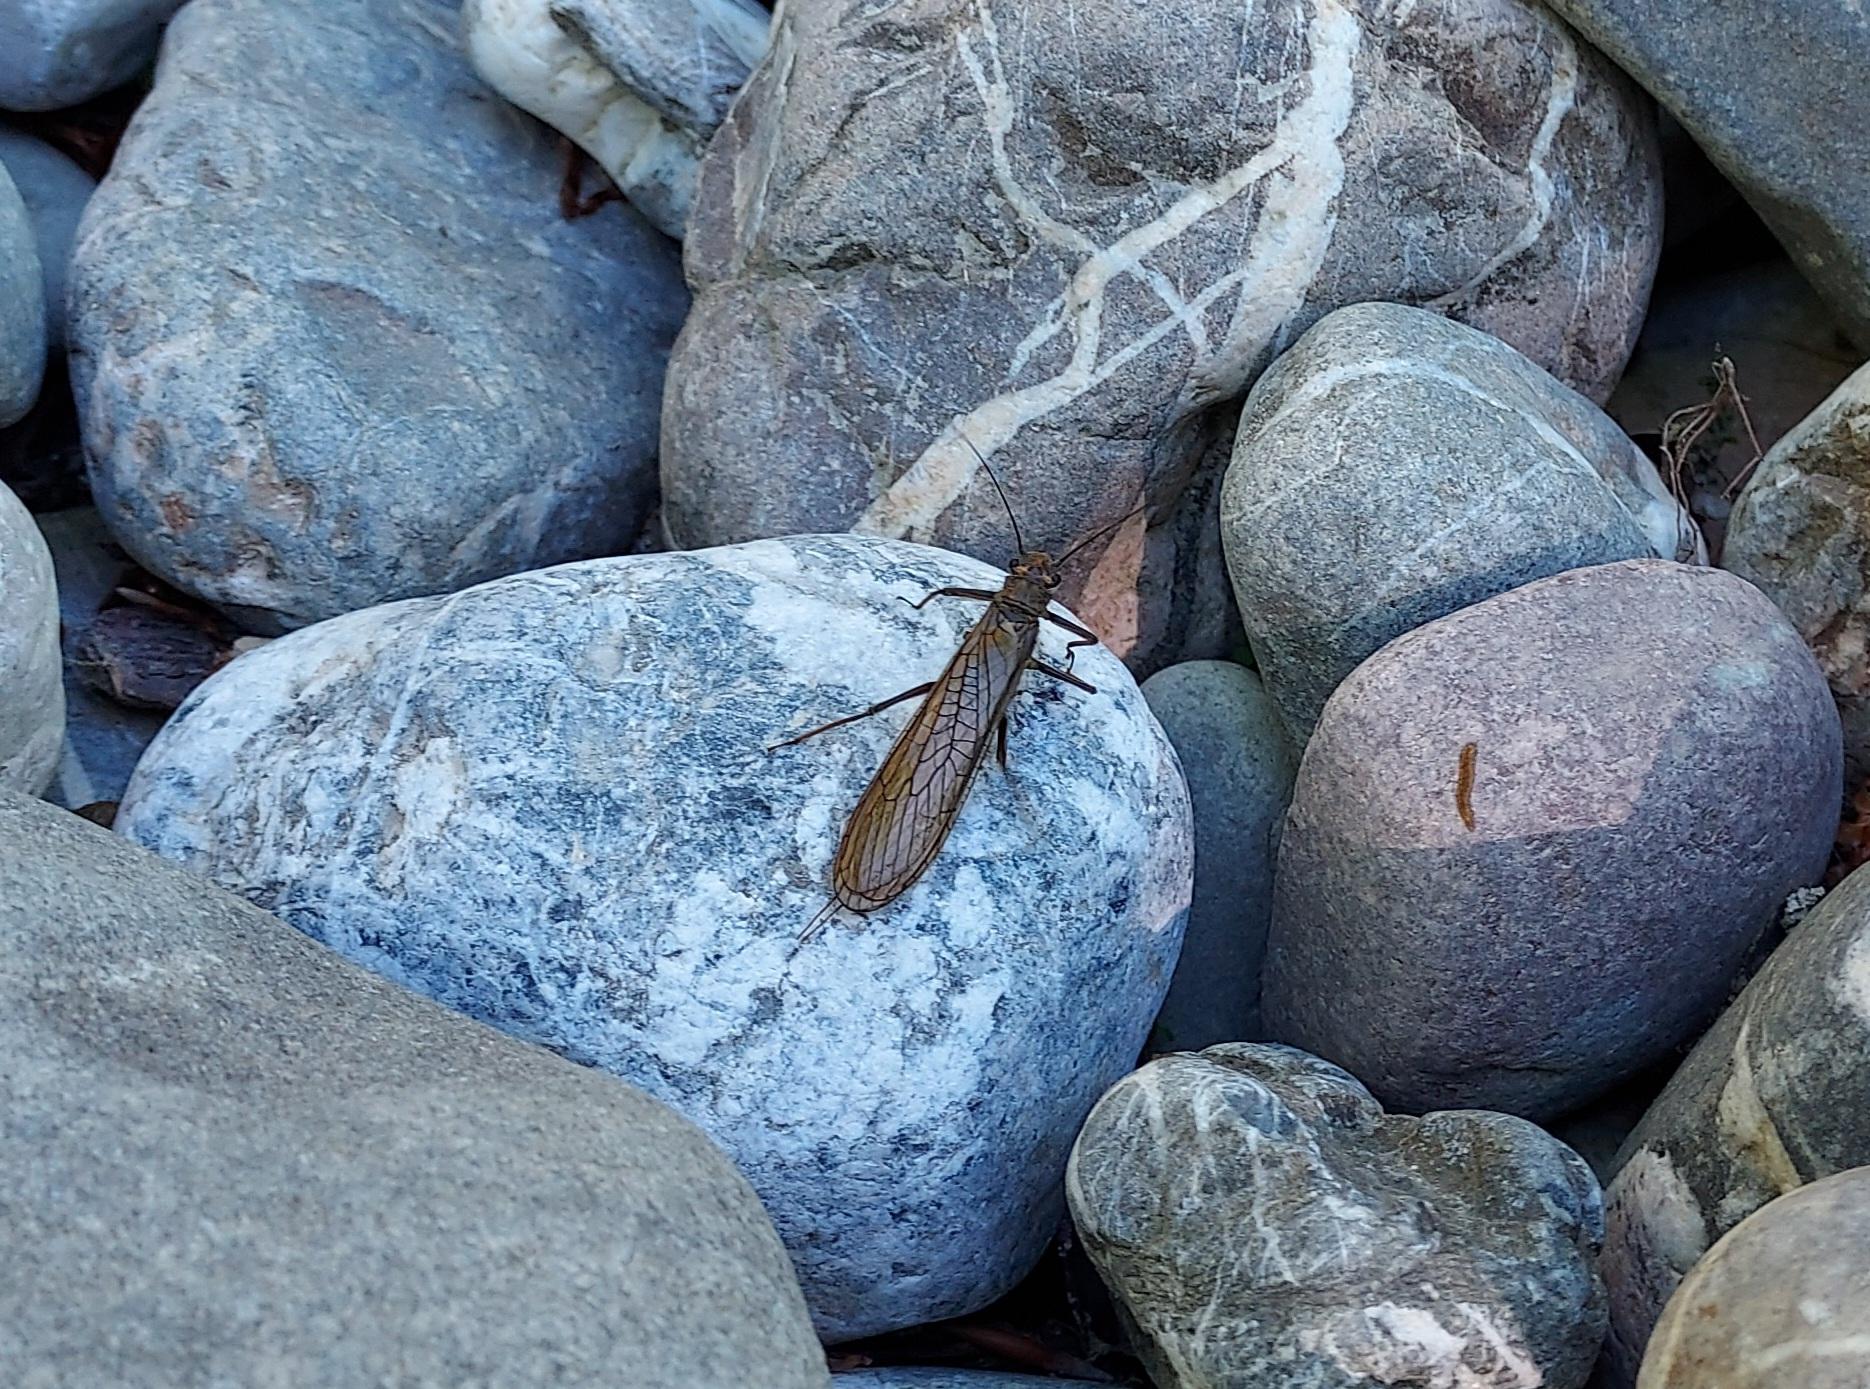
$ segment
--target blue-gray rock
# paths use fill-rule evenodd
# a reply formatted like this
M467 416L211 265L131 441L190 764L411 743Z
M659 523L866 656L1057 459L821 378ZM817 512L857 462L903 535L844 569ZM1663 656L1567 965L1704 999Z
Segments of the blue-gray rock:
M1870 1382L1870 1165L1822 1179L1768 1204L1726 1235L1694 1268L1665 1311L1642 1367L1638 1389L1862 1389Z
M0 108L22 111L47 111L76 105L129 80L154 57L162 25L184 0L12 0L0 9Z
M154 85L86 214L72 271L72 371L98 510L126 548L149 570L271 632L400 596L447 592L502 573L629 548L653 501L660 378L685 305L674 246L624 206L568 223L558 211L563 161L551 135L489 94L457 49L455 7L436 0L198 0L171 24Z
M39 393L47 349L44 289L30 214L5 168L0 166L0 428L16 422L30 410Z
M1384 643L1436 618L1548 574L1627 558L1705 558L1695 526L1638 448L1595 406L1494 337L1424 311L1394 304L1362 304L1339 310L1317 324L1261 378L1247 401L1222 493L1221 528L1230 576L1254 656L1292 736L1302 746L1337 683Z
M38 794L51 779L64 733L65 715L59 648L59 604L51 556L33 518L8 487L0 483L0 787Z
M43 279L48 342L52 348L62 348L65 341L65 304L67 273L80 217L96 184L94 179L60 151L25 134L0 125L0 160L25 204L33 229Z
M1755 588L1721 571L1651 559L1577 570L1532 583L1429 624L1381 649L1337 689L1306 751L1280 847L1262 1000L1269 1035L1342 1063L1397 1109L1488 1107L1545 1119L1584 1103L1691 1039L1714 1015L1788 894L1823 875L1843 796L1839 722L1821 674L1795 630Z
M766 746L936 676L981 608L960 598L907 605L940 585L992 585L998 576L977 561L899 542L831 535L575 564L357 613L274 641L210 677L155 740L122 800L121 833L259 902L352 958L492 1024L638 1083L702 1125L746 1171L790 1246L821 1332L838 1340L961 1314L1005 1294L1038 1258L1056 1226L1065 1153L1097 1094L1132 1066L1168 987L1191 893L1189 804L1173 750L1119 661L1101 648L1076 653L1093 695L1029 674L1012 710L1009 768L984 767L935 863L904 897L866 918L845 914L803 945L799 936L828 900L828 866L844 823L908 715L902 708L769 754ZM1061 663L1068 634L1047 628L1041 652Z
M1351 1074L1284 1046L1228 1045L1158 1060L1125 1079L1097 1103L1073 1151L1067 1181L1072 1215L1087 1252L1112 1292L1158 1389L1366 1389L1388 1385L1487 1386L1491 1389L1580 1389L1591 1371L1605 1328L1604 1292L1591 1266L1604 1230L1599 1186L1581 1158L1529 1123L1500 1113L1444 1112L1417 1118L1386 1114Z
M1278 829L1291 794L1297 763L1276 710L1255 673L1229 661L1200 661L1173 666L1145 680L1142 691L1177 752L1187 781L1193 810L1196 851L1194 893L1181 958L1150 1041L1153 1051L1193 1051L1220 1042L1258 1040L1262 1035L1259 1003L1261 962L1271 907L1273 863Z
M1746 196L1864 348L1870 349L1870 144L1860 137L1870 126L1870 86L1862 78L1870 59L1870 14L1858 0L1829 0L1716 9L1699 0L1549 0L1549 4L1648 89Z
M777 1389L826 1389L825 1365L782 1245L746 1182L697 1129L636 1089L511 1040L370 975L237 898L63 811L0 790L0 1226L0 1256L16 1274L0 1281L6 1383L17 1387L469 1385L723 1389L752 1382Z
M1859 870L1833 891L1800 923L1680 1067L1632 1135L1607 1193L1608 1235L1602 1267L1611 1292L1612 1332L1606 1355L1611 1385L1628 1385L1635 1377L1653 1326L1682 1279L1717 1239L1751 1213L1808 1182L1870 1163L1870 897L1870 872Z

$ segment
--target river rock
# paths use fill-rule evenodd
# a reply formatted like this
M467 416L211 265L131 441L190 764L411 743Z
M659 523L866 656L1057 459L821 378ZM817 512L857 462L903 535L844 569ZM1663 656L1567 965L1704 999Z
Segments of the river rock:
M1132 653L1170 646L1200 565L1176 513L1205 501L1198 463L1227 410L1276 353L1332 308L1375 298L1425 305L1491 331L1594 399L1609 394L1637 330L1660 240L1660 192L1653 117L1622 76L1535 3L1489 0L1457 5L1335 0L1244 7L1230 0L1139 7L1133 0L942 3L911 13L810 0L781 7L767 52L704 158L685 256L697 300L672 361L662 429L666 527L682 547L849 525L1005 560L1012 533L973 451L991 460L1034 544L1055 550L1089 540L1068 581L1088 609L1121 593L1142 607Z
M757 1364L760 1385L824 1389L825 1366L781 1243L746 1182L697 1129L634 1088L511 1040L362 971L241 900L54 807L0 791L0 1189L7 1194L0 1255L30 1274L0 1284L8 1383L20 1385L399 1385L730 1386Z
M0 159L22 199L32 224L43 281L48 342L52 348L62 348L65 340L65 301L67 272L81 214L95 186L95 180L69 158L49 145L0 125Z
M1663 1314L1638 1381L1640 1389L1858 1389L1870 1382L1870 1341L1865 1314L1870 1307L1870 1166L1826 1178L1770 1203L1726 1235L1692 1271Z
M0 166L0 427L15 423L31 409L39 394L47 347L44 293L32 222L26 206L5 168Z
M65 719L59 646L59 605L52 561L35 521L9 489L0 484L0 787L36 794L47 786L58 760Z
M1343 309L1320 321L1261 378L1247 402L1222 495L1221 526L1229 573L1257 663L1295 741L1301 747L1338 682L1386 642L1434 619L1540 577L1584 566L1634 558L1705 559L1693 521L1671 496L1649 461L1598 408L1493 337L1418 309L1368 303Z
M701 154L764 47L771 16L752 0L517 0L466 0L462 10L463 34L476 69L504 97L566 135L603 167L627 198L658 228L679 239L685 231Z
M1160 1389L1232 1385L1288 1389L1362 1389L1375 1385L1487 1385L1500 1389L1578 1389L1588 1377L1604 1331L1604 1295L1591 1263L1603 1234L1600 1189L1583 1160L1531 1124L1503 1114L1443 1111L1419 1119L1387 1114L1351 1074L1284 1046L1226 1045L1156 1061L1123 1080L1098 1102L1073 1150L1067 1181L1071 1212L1086 1249L1132 1327L1137 1351Z
M391 598L453 590L495 575L629 547L653 503L659 382L685 303L672 247L626 206L568 223L558 209L563 162L549 133L491 98L455 47L456 8L438 0L198 0L170 26L155 83L87 212L72 271L73 376L99 509L127 550L153 573L270 633Z
M746 1171L788 1242L822 1333L846 1339L968 1312L1006 1293L1035 1262L1055 1229L1066 1150L1095 1097L1133 1064L1169 984L1191 892L1189 806L1173 749L1119 662L1100 648L1076 653L1091 695L1031 673L1012 710L1009 769L983 768L944 850L910 893L866 919L844 913L803 945L799 937L827 901L829 861L846 820L907 716L899 709L769 754L764 747L935 677L982 608L961 598L907 605L941 585L991 586L998 576L977 561L898 542L834 535L588 562L353 614L271 643L210 678L153 743L125 794L119 831L266 906L343 953L489 1023L639 1084L702 1125ZM1059 665L1069 635L1048 626L1041 653Z
M1647 88L1680 122L1746 196L1864 348L1870 348L1870 147L1856 136L1870 125L1870 89L1862 78L1870 59L1870 16L1856 0L1833 0L1760 9L1713 10L1700 0L1549 0L1552 6Z
M1822 877L1843 795L1838 723L1821 674L1794 630L1755 588L1723 572L1651 559L1570 571L1461 610L1394 641L1348 677L1328 704L1301 765L1279 855L1262 999L1269 1035L1345 1064L1394 1108L1485 1107L1546 1119L1586 1102L1693 1037L1710 1020L1789 893Z
M1191 1051L1222 1042L1260 1038L1260 971L1271 904L1273 864L1278 828L1289 802L1297 761L1258 674L1228 661L1183 662L1145 680L1142 691L1177 752L1188 783L1196 842L1194 892L1182 954L1150 1043L1153 1051Z
M1627 1385L1635 1377L1650 1331L1678 1283L1715 1240L1752 1212L1804 1183L1870 1162L1870 994L1870 873L1858 871L1832 892L1801 922L1684 1062L1631 1137L1607 1193L1609 1234L1603 1265L1612 1300L1612 1331L1606 1357L1614 1385Z
M1773 447L1740 496L1729 529L1722 563L1763 590L1789 617L1813 649L1836 697L1843 725L1848 779L1853 786L1870 774L1870 364L1851 375L1817 409Z
M180 7L184 0L12 0L0 10L0 108L22 111L48 111L76 105L129 80L155 56L162 24Z

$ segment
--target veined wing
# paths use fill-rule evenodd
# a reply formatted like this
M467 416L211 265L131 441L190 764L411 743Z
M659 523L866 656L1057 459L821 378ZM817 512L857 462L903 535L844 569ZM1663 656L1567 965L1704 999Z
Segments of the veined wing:
M835 895L844 906L860 912L875 910L906 891L937 856L951 829L974 773L978 770L1038 636L1037 622L1005 612L995 603L969 633L898 739L852 814L840 842L833 875Z

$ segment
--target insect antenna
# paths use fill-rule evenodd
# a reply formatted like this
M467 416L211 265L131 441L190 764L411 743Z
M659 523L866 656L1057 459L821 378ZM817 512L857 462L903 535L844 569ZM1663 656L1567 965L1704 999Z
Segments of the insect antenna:
M989 478L1005 509L1012 527L1015 544L1020 554L1024 555L1027 551L1014 510L999 480L981 453L964 431L956 430L957 435L969 448L976 458L981 468Z
M1091 544L1109 535L1139 515L1146 511L1147 501L1140 503L1122 516L1093 532L1072 546L1053 563L1060 568L1073 556Z

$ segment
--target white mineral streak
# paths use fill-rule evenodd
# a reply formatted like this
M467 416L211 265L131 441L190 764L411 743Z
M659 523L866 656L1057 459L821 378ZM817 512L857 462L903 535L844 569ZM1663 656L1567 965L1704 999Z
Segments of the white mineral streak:
M1382 1302L1347 1312L1327 1329L1300 1331L1300 1349L1327 1357L1355 1382L1419 1384L1425 1389L1538 1389L1545 1376L1512 1328L1501 1328L1487 1308L1463 1301L1449 1305L1468 1324L1463 1330L1450 1330L1433 1309Z
M1803 1185L1803 1180L1759 1091L1750 1050L1750 1020L1742 1020L1731 1051L1731 1070L1718 1098L1715 1117L1726 1147L1757 1181L1760 1190L1746 1184L1726 1194L1719 1215L1724 1224L1734 1224L1772 1198L1783 1195Z
M1355 98L1353 71L1362 31L1343 0L1318 0L1307 31L1310 60L1308 94L1281 117L1268 146L1212 183L1191 189L1159 216L1097 250L1081 234L1052 218L1014 177L1004 143L1013 117L987 0L977 0L981 32L994 72L990 78L969 34L958 35L958 49L979 93L1001 194L1037 238L1077 253L1091 251L1012 358L1008 376L1017 375L1040 345L1068 327L1074 348L1062 372L1046 380L992 397L959 416L858 519L852 530L890 537L922 538L968 487L977 466L975 451L989 457L1029 425L1087 395L1168 334L1184 330L1195 347L1188 388L1198 398L1236 390L1298 309L1330 243L1345 166L1337 144L1350 120ZM1143 261L1221 208L1270 179L1247 262L1186 301ZM1165 301L1170 315L1105 356L1101 315L1110 285L1123 275L1134 275ZM1208 348L1204 317L1217 302L1238 289L1239 297L1220 350Z

